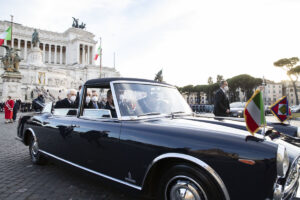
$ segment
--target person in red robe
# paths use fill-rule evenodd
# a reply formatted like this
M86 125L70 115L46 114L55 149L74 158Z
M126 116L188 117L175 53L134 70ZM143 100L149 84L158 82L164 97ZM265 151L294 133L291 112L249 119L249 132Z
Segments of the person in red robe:
M11 96L8 96L8 100L5 103L4 109L5 113L5 123L12 123L13 121L12 122L13 112L14 102L11 98Z

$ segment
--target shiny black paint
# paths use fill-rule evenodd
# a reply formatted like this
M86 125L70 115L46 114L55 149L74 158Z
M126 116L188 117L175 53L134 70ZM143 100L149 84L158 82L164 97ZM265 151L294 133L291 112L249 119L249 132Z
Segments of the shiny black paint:
M224 182L229 192L231 199L239 199L246 194L251 199L263 199L272 196L272 187L275 180L276 172L276 153L277 145L265 141L263 142L245 141L246 134L230 133L230 131L224 132L223 127L219 125L214 125L208 126L207 123L195 118L190 119L186 118L173 119L169 118L158 118L154 119L130 121L106 120L91 120L74 117L57 117L47 114L31 117L24 125L33 129L37 136L40 144L40 149L75 163L124 181L130 171L132 178L132 184L142 186L148 167L156 157L165 153L172 152L190 155L203 161L212 167L220 176ZM247 165L238 161L239 158L255 160L256 164L252 166ZM78 127L71 127L74 123ZM258 193L250 192L254 190Z
M77 116L58 117L51 114L39 114L22 118L18 128L18 136L24 140L29 128L36 134L40 149L66 160L136 186L142 187L154 159L161 155L168 153L175 153L192 156L208 164L222 179L229 193L230 199L261 199L272 198L273 188L276 176L276 161L277 143L263 140L245 140L249 134L245 130L245 125L239 122L191 117L160 117L140 120L122 121L115 119L108 119L94 120L82 118L79 111ZM87 82L85 86L109 86L109 81L120 80L116 79L108 79L92 80ZM247 159L255 161L255 165L249 165L239 162L238 159ZM285 140L292 144L297 142L291 137ZM186 160L177 159L176 163L190 163ZM291 153L291 161L298 155ZM85 90L83 88L80 95L83 95ZM146 80L134 79L140 82ZM160 161L153 165L160 165ZM165 163L170 163L167 159Z

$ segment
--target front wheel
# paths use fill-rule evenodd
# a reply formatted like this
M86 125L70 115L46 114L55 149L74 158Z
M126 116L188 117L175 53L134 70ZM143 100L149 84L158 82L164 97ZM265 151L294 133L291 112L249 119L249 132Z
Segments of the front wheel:
M44 156L39 152L39 148L38 143L34 138L35 137L31 137L29 147L29 152L31 159L31 160L33 164L41 165L46 163L46 160L45 156Z
M171 200L204 200L219 199L223 199L223 196L219 189L216 185L207 174L203 171L195 168L188 165L176 165L166 172L163 176L160 182L159 195L158 199Z

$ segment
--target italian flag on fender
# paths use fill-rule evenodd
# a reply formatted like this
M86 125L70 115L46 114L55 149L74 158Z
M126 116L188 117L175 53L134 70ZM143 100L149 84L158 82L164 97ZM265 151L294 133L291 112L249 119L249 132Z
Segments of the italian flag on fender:
M244 116L246 124L246 126L249 132L253 135L263 126L266 124L264 108L264 104L262 96L262 92L260 90L256 90L254 94L252 96L247 102L244 111Z
M6 31L0 34L0 46L2 46L5 40L11 40L11 27L9 27Z

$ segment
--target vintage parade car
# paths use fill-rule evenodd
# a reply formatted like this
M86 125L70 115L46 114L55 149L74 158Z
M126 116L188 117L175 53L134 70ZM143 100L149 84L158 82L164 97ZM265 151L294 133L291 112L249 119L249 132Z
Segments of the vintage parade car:
M24 144L29 146L29 151L32 162L36 164L44 164L48 158L53 158L96 175L134 189L151 198L170 200L186 199L205 200L225 199L240 200L290 199L294 197L298 189L299 169L300 143L297 138L286 135L274 130L270 127L266 127L267 132L265 137L259 134L253 136L246 131L244 123L230 120L202 118L194 116L189 106L175 87L171 85L142 79L124 78L105 78L89 80L85 83L80 93L80 101L78 109L55 109L51 103L46 105L42 112L20 117L17 136ZM105 93L112 94L114 105L109 109L92 109L85 106L87 90L93 90L101 94ZM116 110L116 116L112 115Z

